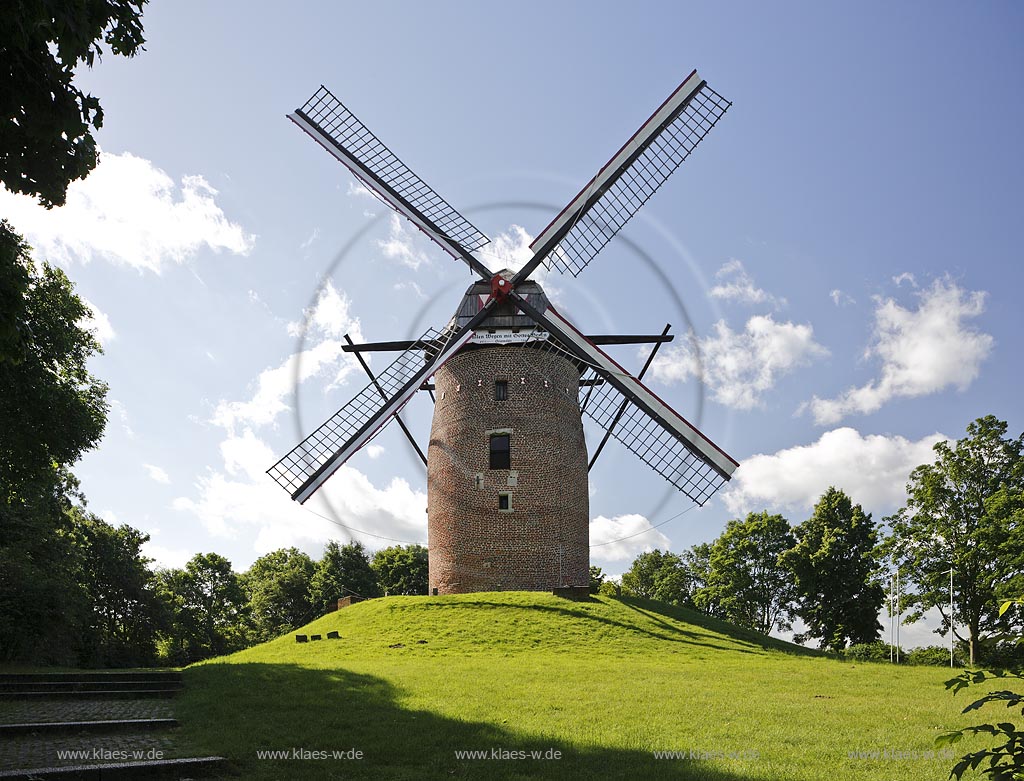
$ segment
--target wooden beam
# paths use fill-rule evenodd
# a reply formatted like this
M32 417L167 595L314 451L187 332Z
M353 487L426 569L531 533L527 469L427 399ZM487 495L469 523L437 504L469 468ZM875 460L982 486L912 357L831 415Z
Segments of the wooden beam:
M648 344L657 344L674 341L674 335L594 335L585 337L595 345ZM399 340L392 341L344 345L342 349L346 352L356 352L404 351L417 345L417 341ZM433 346L433 341L419 343L424 347Z

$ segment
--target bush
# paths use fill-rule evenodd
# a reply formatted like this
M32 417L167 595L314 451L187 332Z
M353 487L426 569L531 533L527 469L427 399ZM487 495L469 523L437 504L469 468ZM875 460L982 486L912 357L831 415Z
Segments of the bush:
M1024 670L1024 645L1013 642L1004 641L995 643L988 647L983 647L981 656L985 666L993 669L1014 670Z
M909 650L906 657L906 663L913 665L950 666L949 648L940 646L928 646ZM965 666L964 661L958 653L954 652L954 666L959 667Z
M848 647L843 653L843 657L850 660L866 662L890 662L890 645L881 641L876 641L871 643L854 644ZM902 661L903 655L901 650L901 659Z

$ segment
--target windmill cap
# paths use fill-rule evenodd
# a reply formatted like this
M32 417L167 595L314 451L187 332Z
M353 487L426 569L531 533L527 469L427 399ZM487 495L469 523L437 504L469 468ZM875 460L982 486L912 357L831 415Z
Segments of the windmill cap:
M463 297L455 314L452 325L458 328L465 326L480 310L491 294L490 280L480 280L470 285ZM495 306L484 320L477 326L477 330L492 328L516 328L527 329L537 326L532 318L518 311L511 302L504 302ZM529 304L542 312L548 308L549 301L540 285L532 280L527 280L518 286L516 293L526 298ZM511 280L515 272L509 269L503 269L496 274L506 280Z

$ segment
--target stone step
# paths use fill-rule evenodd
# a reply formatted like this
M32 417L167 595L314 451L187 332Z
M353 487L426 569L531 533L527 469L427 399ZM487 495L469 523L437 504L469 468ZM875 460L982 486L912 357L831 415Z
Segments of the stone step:
M151 719L133 719L57 722L39 722L8 724L0 724L0 736L93 732L147 731L179 726L177 720L170 718L155 718Z
M173 688L155 688L124 690L115 689L58 691L47 690L39 691L0 691L0 700L73 700L118 699L126 700L137 699L172 698L182 691L181 686Z
M90 672L34 673L6 673L0 674L0 683L47 682L75 682L94 681L111 682L120 681L124 682L142 680L153 681L182 682L182 675L180 671L157 670L139 670L137 671Z
M183 684L180 680L166 679L140 679L130 680L100 681L91 680L87 681L0 681L0 693L25 691L30 692L91 691L125 691L151 689L168 689L183 688Z
M22 781L90 781L131 781L135 779L162 778L191 778L228 769L225 757L213 756L147 761L24 769L0 771L0 779L18 779Z

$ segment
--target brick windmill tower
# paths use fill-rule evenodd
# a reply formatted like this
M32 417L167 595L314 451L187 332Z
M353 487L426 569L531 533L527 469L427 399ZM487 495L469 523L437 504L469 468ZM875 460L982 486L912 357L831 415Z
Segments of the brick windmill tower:
M704 138L731 105L693 72L532 243L533 257L518 271L493 272L473 254L490 240L412 172L323 86L289 118L335 157L380 198L480 276L463 297L451 322L412 341L349 344L371 379L369 385L267 471L296 501L305 502L335 471L394 417L428 468L429 589L435 594L496 590L546 590L587 586L589 579L589 525L588 471L611 436L698 504L703 504L729 479L737 463L600 349L599 345L647 342L657 345L672 338L666 331L660 336L585 336L554 309L532 274L542 264L576 277ZM425 457L398 414L418 390L429 390L436 403L428 452ZM605 429L605 437L589 459L581 422L584 413ZM399 351L398 357L377 377L360 357L367 351Z

